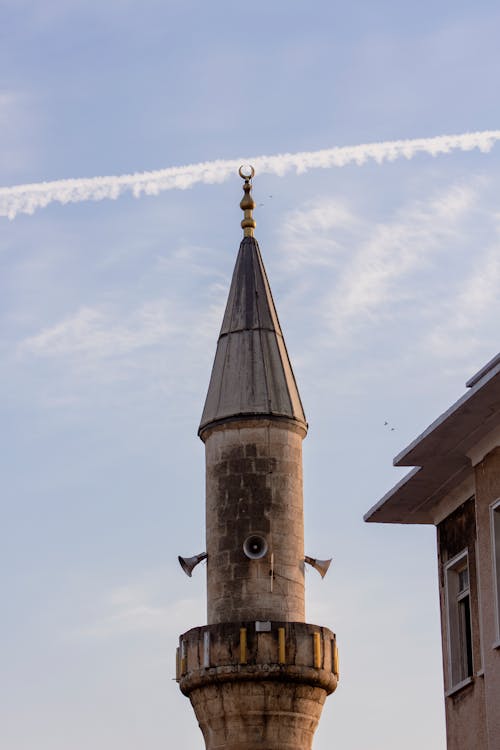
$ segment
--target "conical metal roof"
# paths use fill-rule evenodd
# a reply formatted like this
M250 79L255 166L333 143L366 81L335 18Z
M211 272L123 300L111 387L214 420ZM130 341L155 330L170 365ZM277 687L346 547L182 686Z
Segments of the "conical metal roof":
M258 244L253 236L245 236L239 249L219 338L207 396L198 433L201 437L205 429L219 422L244 418L276 417L295 420L307 429L306 419L280 326Z

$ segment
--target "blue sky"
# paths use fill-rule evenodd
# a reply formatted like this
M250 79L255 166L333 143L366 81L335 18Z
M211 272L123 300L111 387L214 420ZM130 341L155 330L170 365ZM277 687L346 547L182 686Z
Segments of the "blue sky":
M4 615L1 621L0 743L11 750L70 750L151 747L203 748L191 707L172 680L177 636L206 619L203 566L188 581L175 558L204 550L204 453L196 434L240 235L241 179L149 197L57 204L0 223L1 481L0 575ZM309 556L335 558L326 579L308 573L307 618L337 631L343 680L325 707L315 742L315 750L390 750L445 747L434 528L363 525L362 516L405 472L392 467L392 457L463 393L465 380L499 350L500 213L498 208L500 145L488 152L471 151L285 175L255 175L254 188L258 237L310 427L304 446L306 547ZM120 174L213 160L499 128L500 124L498 34L500 12L496 3L289 3L105 2L4 0L0 5L0 185L5 186L65 178Z

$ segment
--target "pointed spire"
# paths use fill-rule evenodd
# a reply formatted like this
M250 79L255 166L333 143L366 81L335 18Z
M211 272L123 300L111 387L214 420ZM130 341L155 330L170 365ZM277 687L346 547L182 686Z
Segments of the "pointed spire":
M207 428L221 422L246 418L277 418L294 420L307 430L307 423L280 326L258 244L252 235L255 222L252 216L245 213L251 208L242 205L245 215L242 225L245 232L252 231L245 235L240 245L218 342L209 388L198 433L201 437ZM243 204L249 195L249 177L243 175L239 174L245 179Z

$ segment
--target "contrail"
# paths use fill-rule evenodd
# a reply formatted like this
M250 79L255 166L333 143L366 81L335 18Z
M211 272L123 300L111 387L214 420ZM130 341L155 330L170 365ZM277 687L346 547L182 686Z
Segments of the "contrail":
M126 192L131 192L136 198L142 194L156 195L162 191L173 189L186 189L197 183L220 183L231 177L242 163L251 163L258 174L268 173L280 176L293 169L299 174L314 168L342 167L351 164L361 165L370 159L376 162L393 161L402 157L410 159L420 152L434 156L455 150L468 151L476 148L487 153L500 138L500 129L462 134L364 144L306 152L291 153L242 159L218 160L147 172L112 176L67 179L0 188L0 215L13 219L19 213L32 214L35 210L56 202L63 204L90 200L115 199Z

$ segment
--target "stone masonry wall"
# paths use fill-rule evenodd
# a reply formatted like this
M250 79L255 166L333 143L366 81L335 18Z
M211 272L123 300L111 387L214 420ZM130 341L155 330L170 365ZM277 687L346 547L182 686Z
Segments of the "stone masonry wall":
M251 620L270 620L301 621L305 619L304 594L304 548L302 458L302 440L306 431L290 420L264 419L224 423L208 431L205 437L206 453L206 507L208 624ZM261 560L248 559L243 550L244 540L252 534L259 534L267 540L268 552Z
M338 671L335 636L329 629L304 623L266 622L244 622L223 624L194 628L181 636L177 665L177 676L182 692L191 699L208 750L310 750L325 699L337 687Z

